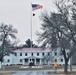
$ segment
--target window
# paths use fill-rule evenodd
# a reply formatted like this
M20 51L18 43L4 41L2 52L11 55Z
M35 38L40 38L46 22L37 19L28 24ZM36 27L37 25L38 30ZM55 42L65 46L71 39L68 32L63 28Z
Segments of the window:
M33 52L31 55L33 56Z
M22 59L20 59L20 62L22 62Z
M15 53L15 56L17 56L17 53Z
M27 53L25 53L25 56L27 56Z
M10 54L8 54L6 55L10 56Z
M55 62L57 62L57 59L55 59Z
M20 53L20 56L22 56L22 53Z
M40 62L40 59L36 59L37 62Z
M37 56L39 56L39 53L37 53Z
M25 62L28 62L28 59L25 59Z
M8 62L10 62L9 58L7 61Z
M48 55L49 57L50 53L48 53Z
M57 54L57 52L55 52L55 57Z
M41 54L44 56L44 53Z
M61 62L63 62L63 59L61 59Z

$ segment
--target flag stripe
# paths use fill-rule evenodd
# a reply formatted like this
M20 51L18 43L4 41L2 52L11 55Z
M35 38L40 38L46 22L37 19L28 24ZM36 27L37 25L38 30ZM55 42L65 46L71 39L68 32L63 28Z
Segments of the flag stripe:
M42 9L40 8L44 7L38 4L32 4L32 9L33 11L38 9Z

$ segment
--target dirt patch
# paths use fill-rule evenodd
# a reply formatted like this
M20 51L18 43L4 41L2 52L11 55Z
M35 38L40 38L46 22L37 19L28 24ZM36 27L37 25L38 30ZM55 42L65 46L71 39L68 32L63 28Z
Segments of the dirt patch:
M0 75L10 75L14 73L15 72L0 72Z

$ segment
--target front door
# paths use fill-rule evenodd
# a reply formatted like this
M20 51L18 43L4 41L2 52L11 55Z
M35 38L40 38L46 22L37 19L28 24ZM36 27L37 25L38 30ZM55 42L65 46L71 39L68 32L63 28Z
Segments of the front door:
M34 66L35 64L34 63L35 59L30 59L29 67L30 66Z
M35 64L35 59L32 59L32 62L34 66Z

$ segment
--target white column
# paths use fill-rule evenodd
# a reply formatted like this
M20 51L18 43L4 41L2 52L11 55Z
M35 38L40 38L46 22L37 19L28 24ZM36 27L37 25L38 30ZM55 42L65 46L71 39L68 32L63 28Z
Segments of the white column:
M25 65L25 62L23 58L23 65Z
M42 64L41 58L40 60L40 64Z
M30 62L30 57L28 60L28 66Z
M36 57L35 59L35 66L36 64Z

